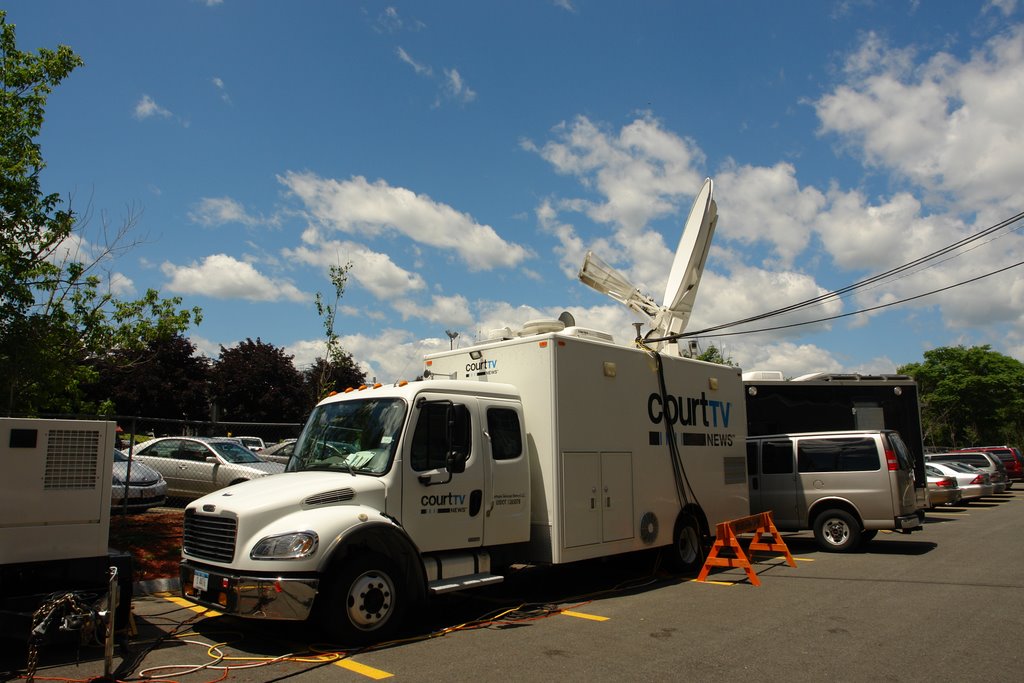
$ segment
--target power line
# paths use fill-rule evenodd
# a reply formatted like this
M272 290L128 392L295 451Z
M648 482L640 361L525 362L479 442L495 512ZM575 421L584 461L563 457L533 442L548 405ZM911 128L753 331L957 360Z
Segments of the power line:
M876 284L953 252L1005 228L1024 218L1023 211L988 228L907 263L834 291L823 294L813 298L764 313L702 329L694 332L687 332L652 341L667 341L684 337L706 336L717 331L766 319L818 304L837 298L872 284ZM742 332L727 333L713 336L729 336L764 331L783 329L833 320L879 309L917 299L973 282L1021 265L1018 263L956 284L919 295L882 305L847 313L815 320ZM942 263L956 257L952 256Z
M826 322L886 308L918 299L978 281L1023 265L1024 261L1016 263L982 275L944 287L910 297L887 303L850 312L808 321L744 331L720 333L713 336L719 337L758 333ZM682 338L704 335L705 331L698 331L691 333L687 332L676 336ZM731 324L724 327L732 326Z

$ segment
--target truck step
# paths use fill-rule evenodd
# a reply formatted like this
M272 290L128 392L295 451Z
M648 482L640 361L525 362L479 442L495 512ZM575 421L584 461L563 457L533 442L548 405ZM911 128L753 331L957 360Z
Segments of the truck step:
M504 580L504 576L485 573L479 573L475 574L436 580L428 583L428 589L431 594L439 594L500 583Z

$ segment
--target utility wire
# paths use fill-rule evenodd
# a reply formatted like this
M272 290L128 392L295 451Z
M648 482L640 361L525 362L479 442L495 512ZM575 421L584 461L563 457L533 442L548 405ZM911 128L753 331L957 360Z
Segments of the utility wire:
M988 273L944 287L910 297L887 303L854 311L813 320L743 331L719 333L713 336L719 337L766 332L831 321L864 313L871 312L911 301L966 285L1009 270L1024 265L1024 260ZM670 337L674 339L703 335L706 331L688 332ZM735 323L712 329L718 329L735 325L740 323Z
M764 313L739 320L705 328L701 330L673 335L658 339L647 339L648 342L670 341L685 337L707 336L713 332L761 320L822 303L831 299L837 298L856 290L882 281L955 251L1020 221L1024 216L1023 211L975 234L907 263L834 291L800 302ZM879 306L810 321L743 332L736 332L710 336L729 336L737 334L782 329L832 320L907 302L978 280L1021 265L1019 263L954 285Z

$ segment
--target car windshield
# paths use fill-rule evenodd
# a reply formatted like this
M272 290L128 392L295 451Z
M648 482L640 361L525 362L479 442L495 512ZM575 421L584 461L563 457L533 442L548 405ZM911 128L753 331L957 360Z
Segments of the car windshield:
M965 473L979 473L980 469L968 464L953 461L942 463L953 470Z
M223 458L230 463L238 464L257 463L263 462L257 455L247 448L233 441L212 441L207 444L216 451Z
M399 398L340 401L321 405L314 409L296 444L294 454L288 465L287 471L330 470L356 473L381 474L387 471L392 461L406 413L406 403Z

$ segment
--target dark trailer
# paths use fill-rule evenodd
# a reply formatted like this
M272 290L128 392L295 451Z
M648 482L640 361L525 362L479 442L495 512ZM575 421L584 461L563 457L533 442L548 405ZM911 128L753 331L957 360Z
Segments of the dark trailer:
M896 429L914 456L916 488L927 488L917 383L908 375L813 374L786 381L779 372L756 371L743 374L745 389L749 436L758 436L784 433L859 429Z

